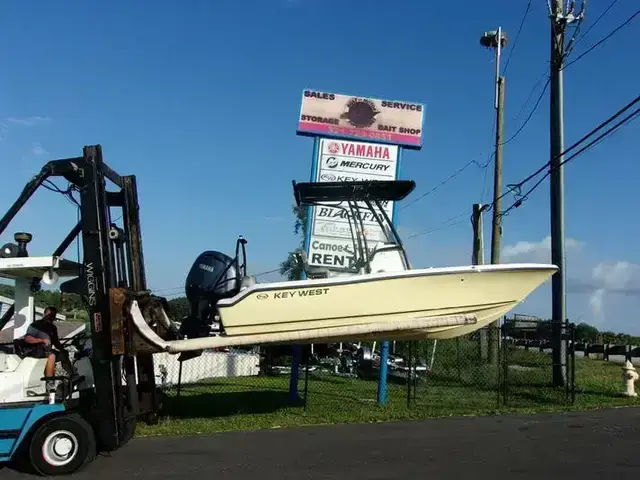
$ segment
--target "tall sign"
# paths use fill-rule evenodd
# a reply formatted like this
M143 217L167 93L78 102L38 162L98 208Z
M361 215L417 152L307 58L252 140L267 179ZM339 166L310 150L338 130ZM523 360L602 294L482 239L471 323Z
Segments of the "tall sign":
M304 89L297 129L297 134L348 138L392 144L417 149L422 148L424 112L424 105L403 101L358 97Z
M319 139L312 182L330 182L372 180L393 180L397 178L399 151L399 146L325 138ZM310 219L311 225L307 252L309 265L339 270L350 267L354 259L354 249L351 231L354 220L349 218L351 214L346 202L312 207ZM369 249L377 242L384 240L384 233L367 207L359 204L364 233ZM393 202L385 202L384 209L393 222L394 214Z
M423 135L424 108L422 104L403 101L369 98L305 89L303 93L297 126L297 134L315 137L315 147L310 182L327 182L369 180L394 180L399 177L401 148L422 149ZM305 247L309 264L339 271L349 267L354 258L354 248L349 221L350 211L342 205L312 206L307 219ZM367 249L371 247L384 236L369 210L363 205L361 212ZM380 375L378 391L378 403L386 404L386 386L388 349L388 340L380 343ZM297 398L298 369L300 360L300 350L296 346L293 357L289 392L292 399ZM385 207L386 212L394 225L397 220L393 203L389 202Z

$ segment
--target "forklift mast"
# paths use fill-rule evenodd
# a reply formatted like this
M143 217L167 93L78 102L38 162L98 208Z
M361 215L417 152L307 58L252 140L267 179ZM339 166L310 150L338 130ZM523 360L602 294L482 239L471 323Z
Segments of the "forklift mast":
M49 161L25 187L17 200L0 221L0 236L4 232L11 221L41 185L51 177L62 177L70 183L69 195L72 190L79 191L80 220L54 252L52 256L62 256L75 238L81 235L83 251L80 276L61 284L60 292L80 294L88 309L93 351L92 361L95 381L95 410L97 414L99 441L104 449L113 450L128 440L132 423L138 415L144 415L149 423L156 420L157 405L153 358L151 353L135 352L133 334L122 319L122 311L114 303L113 292L123 288L138 293L147 289L144 265L136 179L134 175L121 176L104 163L101 145L84 146L82 157ZM122 217L124 229L118 227L112 218ZM107 179L116 186L114 191L107 190ZM127 387L123 387L123 373ZM138 379L136 383L136 362Z

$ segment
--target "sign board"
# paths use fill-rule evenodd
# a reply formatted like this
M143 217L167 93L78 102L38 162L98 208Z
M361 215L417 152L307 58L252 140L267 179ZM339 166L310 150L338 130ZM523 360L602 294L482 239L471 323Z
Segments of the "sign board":
M402 101L377 99L310 90L303 90L300 113L297 130L298 134L318 135L359 139L403 146L416 149L422 148L423 135L424 105Z
M372 143L320 138L314 177L316 182L356 181L361 180L395 180L397 175L399 146ZM354 245L351 235L352 227L349 222L351 213L346 204L337 202L331 205L313 206L311 212L311 235L307 254L309 265L337 269L348 268L354 257ZM362 202L358 202L364 227L364 233L370 248L377 242L384 239L384 234L371 212ZM389 218L393 221L393 202L381 202Z

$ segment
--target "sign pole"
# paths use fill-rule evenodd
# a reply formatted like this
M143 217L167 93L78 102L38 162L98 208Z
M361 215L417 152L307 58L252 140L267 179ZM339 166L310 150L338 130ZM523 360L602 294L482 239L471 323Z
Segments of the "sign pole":
M388 362L389 354L389 340L385 340L381 342L380 349L380 365L377 396L377 400L380 405L385 405L387 401ZM399 147L396 164L396 173L395 178L400 179L401 163L403 149ZM398 222L398 204L394 201L393 209L392 222L395 228L397 228Z
M299 400L298 390L299 370L301 359L301 345L295 344L292 347L292 360L291 373L289 387L289 397L290 401L295 402ZM308 205L304 233L303 250L308 253L310 248L313 212L313 208ZM314 143L310 177L310 182L317 182L317 164L320 141L320 137L314 137ZM306 271L302 270L300 280L306 280Z

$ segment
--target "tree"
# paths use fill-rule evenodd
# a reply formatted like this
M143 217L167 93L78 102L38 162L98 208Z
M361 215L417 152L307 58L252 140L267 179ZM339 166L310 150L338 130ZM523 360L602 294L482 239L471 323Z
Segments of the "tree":
M290 281L302 279L303 267L297 259L298 254L304 250L304 240L306 235L307 209L306 207L293 206L292 210L295 216L294 231L294 235L301 235L300 246L289 253L287 259L280 263L280 274L285 276Z
M73 293L67 293L63 294L58 290L41 290L36 293L34 298L36 306L44 308L52 306L58 309L59 313L66 315L68 320L72 320L84 321L88 318L86 312L86 308L82 300L81 296ZM14 299L14 288L12 285L0 284L0 296L3 296Z
M597 341L599 330L595 327L583 322L576 325L574 333L576 341L586 341L593 342Z
M182 296L168 300L170 312L167 312L170 317L175 321L180 321L189 314L189 305L186 297Z

